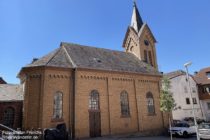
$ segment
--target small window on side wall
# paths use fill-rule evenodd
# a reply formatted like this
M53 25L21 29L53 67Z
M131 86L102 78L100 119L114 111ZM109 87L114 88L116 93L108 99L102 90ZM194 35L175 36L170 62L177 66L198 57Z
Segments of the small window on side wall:
M150 115L154 115L155 114L155 110L154 101L153 94L150 92L149 91L146 95L147 103L148 114Z
M187 93L188 93L188 90L186 86L184 86L184 92Z
M195 98L193 98L193 104L197 104L197 99Z
M144 50L144 60L147 64L148 63L148 59L147 52L148 51Z
M210 78L210 72L207 72L206 75L209 80Z
M186 98L186 104L190 104L190 99L188 98Z
M63 107L62 109L63 103L63 94L60 92L56 92L54 96L54 104L53 115L53 119L61 119L62 118L62 114L63 112L62 111Z
M207 102L207 107L209 111L210 109L210 102Z

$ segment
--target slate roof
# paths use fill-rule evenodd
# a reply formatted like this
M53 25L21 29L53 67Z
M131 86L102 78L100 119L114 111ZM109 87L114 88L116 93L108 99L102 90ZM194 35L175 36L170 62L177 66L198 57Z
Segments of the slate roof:
M23 101L23 89L21 85L5 84L0 84L0 103L1 101L5 102L6 100L6 102L15 101Z
M61 43L61 44L60 48L39 59L36 61L26 66L26 67L47 66L61 67L68 68L83 68L101 70L114 71L127 72L136 73L153 74L160 75L160 73L158 72L152 67L146 63L142 61L141 61L134 55L133 54L120 51L111 50L107 49L92 47L69 43Z
M52 66L59 67L72 68L72 64L70 63L69 62L65 53L64 49L59 48L55 50L46 55L39 59L35 61L30 64L29 64L25 67L29 67L44 66Z
M194 74L194 78L196 82L197 83L203 85L205 85L210 84L210 78L209 80L206 74L208 72L210 72L210 67L206 67L208 68L201 69L195 76Z
M184 72L186 71L180 70L176 70L178 71L174 71L169 73L167 73L163 75L170 79L172 79L179 76L187 74Z

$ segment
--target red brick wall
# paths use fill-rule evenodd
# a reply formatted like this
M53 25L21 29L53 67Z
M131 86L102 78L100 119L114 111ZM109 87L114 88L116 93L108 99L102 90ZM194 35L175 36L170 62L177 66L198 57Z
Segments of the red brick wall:
M22 126L21 127L22 123L22 110L23 102L19 101L20 102L16 101L18 102L0 102L0 122L2 125L3 121L3 115L6 108L11 107L15 110L15 115L13 128L21 128Z

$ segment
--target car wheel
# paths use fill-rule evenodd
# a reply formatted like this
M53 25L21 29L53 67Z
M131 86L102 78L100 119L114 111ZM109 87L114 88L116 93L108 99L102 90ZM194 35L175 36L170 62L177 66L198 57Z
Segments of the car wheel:
M187 132L185 130L183 133L183 137L186 138L189 136Z

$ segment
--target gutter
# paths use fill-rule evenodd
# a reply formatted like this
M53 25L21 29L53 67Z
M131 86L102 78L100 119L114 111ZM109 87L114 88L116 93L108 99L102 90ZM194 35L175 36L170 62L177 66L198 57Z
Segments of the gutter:
M76 77L75 79L76 75L76 69L73 69L72 72L72 79L71 77L72 81L72 87L71 85L72 89L72 95L70 92L70 105L69 103L71 112L70 114L71 118L70 122L71 126L71 138L74 139L75 137L75 98L76 84Z

